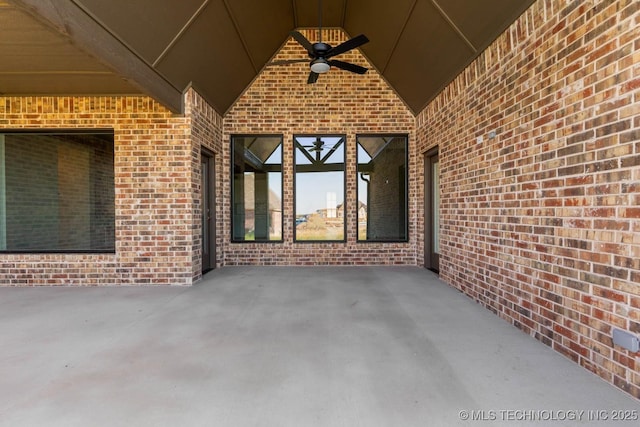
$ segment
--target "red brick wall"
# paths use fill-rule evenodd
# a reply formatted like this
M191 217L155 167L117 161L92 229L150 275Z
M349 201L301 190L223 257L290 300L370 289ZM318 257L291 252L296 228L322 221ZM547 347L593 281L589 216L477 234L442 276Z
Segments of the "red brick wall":
M201 212L201 157L203 148L214 157L215 177L215 196L216 222L222 217L223 197L229 197L222 193L221 186L216 184L222 182L222 131L223 127L222 118L198 93L191 89L185 95L185 114L189 120L191 131L191 188L193 224L193 238L192 267L194 280L200 279L202 268L202 234L200 218ZM221 247L223 237L216 226L216 246ZM216 250L216 266L221 266L222 250Z
M199 144L210 134L216 133L209 128L221 127L221 120L191 91L184 100L190 115L175 115L151 99L144 97L0 97L0 129L32 128L37 129L74 129L113 128L115 142L116 254L0 254L0 282L4 285L108 285L131 284L191 284L200 274L194 254L199 252L200 216L194 214L199 207Z
M640 333L640 103L640 1L539 1L512 25L494 44L450 84L417 118L418 153L439 145L441 168L441 277L520 329L622 389L640 398L640 356L612 345L612 327ZM418 243L418 259L423 259L422 242Z
M224 117L222 192L225 196L220 223L223 240L224 264L289 265L354 264L404 264L415 265L416 242L415 223L417 210L414 204L409 211L410 239L409 243L357 243L356 146L356 134L387 133L409 134L410 145L414 146L415 117L373 68L364 75L356 75L335 68L320 77L315 85L306 84L309 68L307 63L297 64L267 67ZM293 137L297 134L346 134L346 177L347 231L345 243L293 243L294 216L293 159ZM230 138L231 134L283 134L283 204L283 243L230 243L231 232L230 192ZM289 40L274 60L306 58L306 52L293 40ZM346 40L347 36L341 30L324 30L322 40L334 46ZM339 58L370 68L365 58L357 51L352 51ZM317 37L317 31L302 31L312 43ZM410 200L417 201L417 187L412 186ZM410 173L416 173L416 162L410 164Z

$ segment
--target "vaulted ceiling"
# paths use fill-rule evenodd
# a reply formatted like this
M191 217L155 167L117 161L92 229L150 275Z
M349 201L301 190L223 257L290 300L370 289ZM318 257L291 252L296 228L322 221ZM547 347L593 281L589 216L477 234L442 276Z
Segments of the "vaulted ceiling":
M148 94L175 111L181 110L182 92L192 84L220 114L224 114L286 41L291 30L298 28L316 28L319 24L319 2L315 0L0 0L0 95L40 95ZM535 0L322 0L322 27L340 27L350 36L365 34L370 41L359 49L414 113L418 112L522 13Z

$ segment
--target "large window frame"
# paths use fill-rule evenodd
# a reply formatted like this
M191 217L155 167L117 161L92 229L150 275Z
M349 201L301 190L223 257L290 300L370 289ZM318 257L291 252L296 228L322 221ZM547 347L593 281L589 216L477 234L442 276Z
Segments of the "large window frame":
M231 182L231 243L282 243L284 236L283 221L284 193L283 188L284 178L283 167L284 153L283 134L235 134L230 137L231 160L230 176ZM247 165L253 169L261 169L261 172L270 173L280 173L280 178L277 187L279 194L275 194L279 199L279 215L277 220L272 217L271 188L268 188L266 196L267 204L266 224L267 230L271 227L268 225L279 220L279 238L270 238L270 232L266 231L268 237L256 237L255 185L255 175L253 183L254 193L253 197L254 205L253 217L254 233L253 238L249 237L251 231L247 232L246 205L247 200L244 191L245 180L243 178L242 191L237 182L237 173L236 167L243 163L243 175ZM258 146L254 148L255 153L244 145L242 160L238 154L239 149L235 144L241 140L243 144L256 144L260 140L264 141L264 149L260 150ZM279 164L266 163L278 150L280 151ZM242 192L242 213L239 210L239 203L237 199ZM275 144L275 140L279 140L278 144L271 151L271 145ZM267 177L266 184L270 181ZM262 229L266 226L262 224ZM243 238L238 237L242 234Z
M115 253L115 216L115 138L113 129L97 128L81 129L0 129L0 253ZM40 165L36 175L29 176L29 166ZM7 137L16 137L17 141L7 141Z
M357 134L356 139L357 223L357 243L401 243L409 241L409 142L407 134ZM396 212L386 212L373 214L372 210L370 193L372 185L387 185L398 186L387 191L387 209L391 204L388 200L390 195L397 197ZM386 162L384 158L377 161L382 165L389 165L393 160L399 169L394 171L389 171L383 176L377 176L373 183L376 165L374 161L378 156L386 154L391 144L403 143L404 152L402 156L395 155ZM373 234L372 229L378 223L378 228L379 235ZM388 228L395 228L398 233L394 235ZM362 197L366 198L366 202L362 201ZM390 148L398 150L397 146ZM363 214L362 210L366 210L366 214Z
M293 222L294 226L294 243L346 243L347 231L346 213L348 208L347 193L347 165L346 161L347 151L346 145L347 137L343 134L297 134L293 136L294 212ZM341 172L343 177L340 182L342 186L342 205L338 204L339 195L335 193L336 199L335 217L330 217L335 218L341 213L342 223L342 238L311 238L307 236L303 237L302 231L298 231L298 226L305 226L312 223L321 210L327 210L326 218L330 216L329 211L334 209L328 207L331 197L329 193L325 193L325 209L317 209L315 213L309 212L298 212L298 202L300 198L298 194L301 178L300 174L319 174L324 173ZM342 156L342 162L333 162ZM305 163L301 163L298 159L305 159ZM338 148L342 151L337 153ZM338 156L332 159L334 155Z

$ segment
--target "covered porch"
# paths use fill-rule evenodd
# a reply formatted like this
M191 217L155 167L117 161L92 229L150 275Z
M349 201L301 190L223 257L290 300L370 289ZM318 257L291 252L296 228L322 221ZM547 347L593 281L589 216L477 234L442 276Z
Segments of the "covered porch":
M0 334L2 341L0 376L0 425L31 426L442 426L487 424L515 426L532 424L537 419L547 425L602 425L621 410L638 417L640 402L525 334L438 279L434 273L418 267L266 267L250 266L215 269L193 287L0 288Z

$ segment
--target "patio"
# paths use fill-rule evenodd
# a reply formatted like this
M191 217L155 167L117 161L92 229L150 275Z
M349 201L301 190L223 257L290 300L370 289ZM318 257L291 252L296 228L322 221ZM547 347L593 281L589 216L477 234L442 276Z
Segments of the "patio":
M617 414L611 410L625 410L637 420L640 403L492 314L438 279L436 275L418 267L227 267L209 272L201 282L191 287L0 288L0 335L2 340L0 378L0 426L391 426L526 425L537 419L547 425L601 425Z

